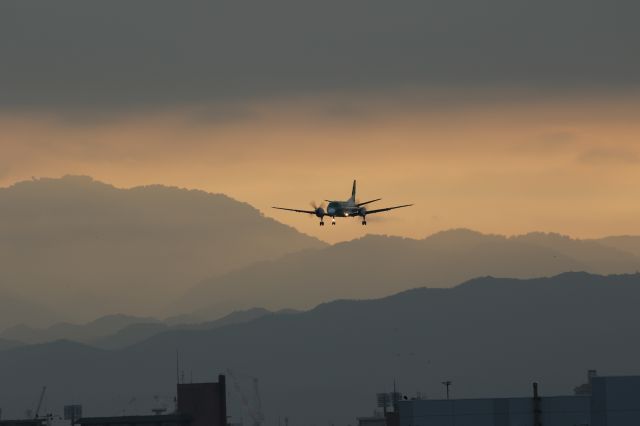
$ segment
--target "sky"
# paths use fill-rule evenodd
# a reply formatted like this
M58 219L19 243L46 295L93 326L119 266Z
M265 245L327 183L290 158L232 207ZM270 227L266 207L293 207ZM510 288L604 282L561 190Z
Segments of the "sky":
M372 232L420 238L443 229L466 227L485 232L507 234L549 230L579 237L640 233L640 145L640 29L634 20L640 10L638 2L496 0L304 2L173 1L157 0L93 2L13 0L0 3L0 187L34 177L82 174L123 187L157 183L224 193L253 205L269 216L332 243ZM379 206L412 203L416 206L371 218L366 230L354 220L341 220L337 227L320 228L315 218L269 209L274 205L306 209L312 201L348 198L352 179L359 179L359 199L383 198Z

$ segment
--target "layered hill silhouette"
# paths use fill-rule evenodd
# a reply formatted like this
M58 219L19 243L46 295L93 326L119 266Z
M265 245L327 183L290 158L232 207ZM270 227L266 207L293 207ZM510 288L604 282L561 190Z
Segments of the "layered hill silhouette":
M156 185L122 189L81 176L69 176L59 179L41 179L22 182L0 190L0 291L7 289L24 299L55 310L62 318L72 321L88 321L98 316L121 312L144 316L159 314L155 311L202 279L248 265L257 261L274 259L284 254L306 249L324 247L324 243L266 217L249 205L223 195ZM23 317L10 322L0 313L0 329L23 321ZM0 312L8 308L0 298Z
M240 311L235 311L223 317L212 321L198 322L174 324L162 322L152 323L138 323L129 325L110 335L99 337L84 342L95 347L106 349L120 349L138 343L158 334L174 330L210 330L230 325L246 323L268 315L297 313L295 311L285 310L278 312L274 312L261 308L254 308L246 310Z
M640 236L630 236L613 236L602 238L596 241L601 244L607 246L631 253L637 256L640 256Z
M157 334L172 330L207 330L235 324L245 323L267 315L297 313L292 310L285 310L278 312L274 312L261 308L253 308L247 310L235 311L228 315L214 320L204 321L201 317L191 316L183 316L182 322L174 323L175 319L164 321L149 317L138 317L126 315L113 315L105 316L84 324L58 323L48 327L40 328L31 327L23 324L11 327L0 332L0 350L7 349L26 344L38 344L61 340L72 341L103 349L118 349L137 343Z
M556 234L533 233L514 237L487 235L468 230L461 229L437 233L422 240L380 236L370 236L316 250L290 254L274 261L262 262L204 281L190 291L174 309L185 311L192 307L210 311L216 309L221 313L258 305L273 310L285 308L307 309L328 300L347 298L359 299L381 297L418 286L449 287L478 276L490 276L524 278L549 276L568 271L585 271L598 274L631 273L640 270L640 258L633 253L592 240L579 240Z
M8 339L0 338L0 351L10 349L24 345L22 344L24 343L18 341L10 340Z
M111 315L104 316L85 324L77 324L62 322L43 328L37 328L28 326L23 324L7 328L0 333L0 338L8 339L28 344L41 343L58 340L71 340L84 343L89 343L97 339L112 335L127 327L138 324L161 324L161 321L148 317L138 317L126 315Z
M522 278L548 276L567 271L585 271L602 274L635 272L640 269L640 237L613 237L600 240L576 240L556 234L536 233L513 237L486 235L467 230L444 231L421 240L394 237L372 236L331 246L266 217L254 208L223 195L161 186L121 189L81 176L69 176L59 179L42 179L24 182L0 190L0 297L0 330L18 324L45 326L61 321L84 322L116 312L155 318L174 316L170 324L214 320L235 311L261 306L271 311L289 308L305 310L323 302L340 298L364 298L381 297L418 286L449 287L470 278L487 275Z
M48 384L48 406L56 407L72 401L83 404L86 415L121 414L132 398L151 403L154 395L172 396L176 379L175 362L176 349L180 351L180 367L193 381L210 380L227 368L259 377L267 423L287 415L294 424L352 424L356 416L369 414L375 407L375 392L390 391L394 378L402 393L410 395L419 390L429 398L443 397L442 380L451 380L454 397L529 395L531 381L539 381L542 395L569 394L575 385L582 383L585 370L595 368L605 374L639 374L640 340L636 339L640 322L640 275L597 276L584 273L566 273L555 277L528 280L480 278L449 289L419 288L376 300L327 302L307 312L284 315L267 315L249 322L208 330L177 330L164 333L119 351L100 350L66 341L20 347L0 352L0 399L9 418L30 406L41 385Z
M62 319L64 316L53 309L33 301L26 297L18 295L10 290L1 288L6 282L0 282L0 332L6 325L26 323L35 324L43 326Z

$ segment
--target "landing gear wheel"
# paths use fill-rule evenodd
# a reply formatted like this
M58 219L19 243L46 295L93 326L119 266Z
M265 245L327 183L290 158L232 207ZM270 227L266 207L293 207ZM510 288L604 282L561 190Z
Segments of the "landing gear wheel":
M320 226L324 226L324 222L322 220L319 224Z
M334 221L332 221L332 225L336 225L336 222Z
M366 226L367 224L366 220L363 220L362 223L363 226Z

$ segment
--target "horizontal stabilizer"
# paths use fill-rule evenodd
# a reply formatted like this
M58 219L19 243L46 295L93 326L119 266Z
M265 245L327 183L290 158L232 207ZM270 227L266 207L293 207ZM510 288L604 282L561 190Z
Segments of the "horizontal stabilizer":
M379 199L376 199L360 203L357 204L358 207L360 207L374 202L382 200L380 199L382 198L377 198Z

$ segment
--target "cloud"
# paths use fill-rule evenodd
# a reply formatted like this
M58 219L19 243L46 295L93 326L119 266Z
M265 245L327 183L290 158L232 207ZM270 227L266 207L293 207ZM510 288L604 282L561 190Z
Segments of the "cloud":
M608 149L605 148L601 149L592 149L582 153L578 158L579 163L598 166L605 165L633 165L640 162L640 156L635 152L624 150Z
M572 144L577 140L578 136L574 132L566 131L555 131L543 134L539 139L540 145L550 149L555 149L565 147Z
M547 130L526 138L517 146L517 150L524 154L529 154L543 156L561 155L573 149L580 138L578 134L572 131L562 130Z
M186 0L154 0L89 2L74 0L43 2L28 0L10 0L0 3L0 54L4 62L0 70L0 107L7 109L25 108L76 109L124 109L218 103L248 99L341 91L362 91L422 89L518 87L555 90L569 87L626 88L640 84L640 61L634 41L640 39L640 29L635 18L640 12L640 3L585 0L578 3L547 0L506 1L486 0L391 2L380 0L305 2L294 1L252 2Z
M0 181L9 176L11 171L10 168L9 164L5 164L1 162L0 163Z

